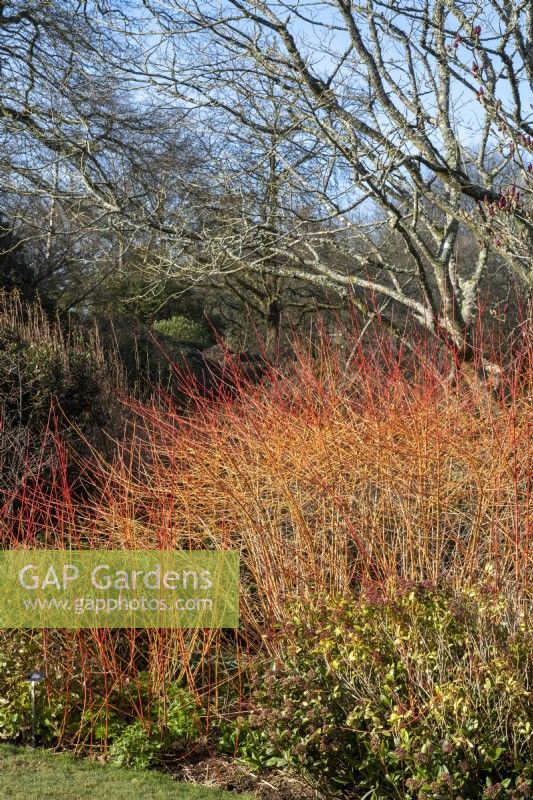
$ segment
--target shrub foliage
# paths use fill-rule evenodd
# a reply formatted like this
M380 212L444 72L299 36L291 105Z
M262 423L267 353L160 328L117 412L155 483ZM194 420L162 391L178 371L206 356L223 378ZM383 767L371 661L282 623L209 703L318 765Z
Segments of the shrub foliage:
M280 759L308 774L329 796L337 792L351 798L466 799L530 796L533 773L533 640L528 618L502 598L475 591L456 593L413 585L390 599L332 601L312 611L302 607L280 634L285 654L277 669L262 674L254 696L261 699L252 718L252 729L261 731L267 759L272 757L272 745Z

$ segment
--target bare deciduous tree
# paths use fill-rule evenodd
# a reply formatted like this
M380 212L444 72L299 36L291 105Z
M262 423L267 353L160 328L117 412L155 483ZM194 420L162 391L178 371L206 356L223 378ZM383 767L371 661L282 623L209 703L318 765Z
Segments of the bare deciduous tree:
M8 0L0 4L0 65L2 85L0 100L0 182L5 223L16 229L18 238L26 244L52 292L65 308L80 302L120 264L120 254L147 244L163 232L174 241L173 252L177 250L181 231L190 225L187 209L188 180L198 161L190 135L182 124L183 114L176 106L158 111L127 76L118 72L115 62L126 64L136 56L133 41L117 29L104 3L67 0Z
M41 197L44 258L50 259L62 214L70 227L99 240L93 252L113 254L108 267L114 270L128 249L155 253L145 266L154 276L186 275L193 281L223 277L237 285L245 274L269 290L259 298L275 341L280 297L286 283L301 282L352 300L368 316L379 312L392 331L403 332L406 312L415 323L451 347L459 361L473 359L480 290L504 264L528 297L533 289L533 224L531 215L533 139L533 13L527 0L476 2L472 0L363 0L322 0L304 5L297 0L149 0L126 7L99 0L76 3L71 0L13 0L0 4L0 53L2 73L0 174L5 195L23 209L26 194ZM202 167L189 145L192 135L203 141ZM463 242L468 243L469 260L458 258ZM90 270L82 292L92 290Z
M159 92L197 111L198 118L216 128L220 141L251 144L257 137L275 135L300 151L300 158L287 160L286 167L299 198L289 209L291 220L276 226L248 214L206 236L207 262L216 254L221 262L252 266L282 278L299 278L342 294L356 293L362 308L374 307L367 298L379 298L393 328L395 308L405 309L420 326L448 343L462 361L473 358L479 287L498 263L505 262L527 294L533 290L533 223L531 214L533 141L532 90L533 66L533 10L526 0L476 2L472 0L413 0L407 3L390 0L323 0L306 5L294 0L229 0L225 2L184 0L146 1L142 6L151 13L152 34L160 35L160 47L146 48L145 79ZM466 267L457 263L457 243L467 231L475 245L474 259ZM380 208L381 232L361 222L361 210L369 214ZM270 241L258 258L250 256L261 235ZM396 248L384 247L387 235L395 238ZM310 199L307 206L301 203L303 193Z

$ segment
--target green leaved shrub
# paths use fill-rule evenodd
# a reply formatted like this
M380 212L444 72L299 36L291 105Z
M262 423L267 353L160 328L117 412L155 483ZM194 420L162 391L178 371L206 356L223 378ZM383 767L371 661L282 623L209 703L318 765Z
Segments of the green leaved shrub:
M149 768L158 763L163 744L156 731L150 731L139 719L126 727L113 742L109 750L109 761L117 766L145 769Z
M41 666L42 642L41 634L29 631L11 630L2 632L0 643L0 741L14 741L22 743L29 743L31 735L31 685L27 678L30 671ZM66 699L57 695L48 681L35 684L35 703L36 709L35 724L36 736L40 742L51 744L57 740L60 731L66 703Z
M273 757L302 772L328 796L356 798L422 800L477 800L481 798L517 798L532 797L533 759L533 647L528 615L503 599L475 591L459 593L420 586L406 588L392 599L376 598L357 601L333 601L311 611L303 608L296 611L291 626L280 633L281 668L260 673L255 693L256 708L249 722Z
M140 768L146 768L156 765L167 750L188 745L201 737L203 730L202 719L203 713L193 695L177 681L170 682L162 696L150 696L148 674L142 671L135 682L133 690L137 695L136 699L149 713L149 717L126 724L123 715L120 729L117 715L113 713L113 726L109 731L109 736L112 740L109 750L110 761L116 765ZM126 693L117 699L115 706L118 710L122 706L124 715L132 710L135 704Z
M184 342L189 342L200 347L204 346L206 347L213 343L213 337L206 324L181 315L176 315L166 319L162 319L155 321L152 325L153 329L167 336L170 336Z

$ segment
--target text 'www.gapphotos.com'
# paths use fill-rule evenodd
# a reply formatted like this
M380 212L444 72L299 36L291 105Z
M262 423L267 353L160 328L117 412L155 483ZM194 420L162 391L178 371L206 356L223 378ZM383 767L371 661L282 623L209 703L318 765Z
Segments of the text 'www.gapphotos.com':
M174 598L170 600L162 598L130 598L121 597L117 598L76 598L71 601L57 598L44 599L40 598L34 599L24 598L22 602L26 611L58 611L73 612L77 614L89 613L94 614L110 614L118 612L151 612L155 613L188 612L209 612L213 610L213 601L209 598Z

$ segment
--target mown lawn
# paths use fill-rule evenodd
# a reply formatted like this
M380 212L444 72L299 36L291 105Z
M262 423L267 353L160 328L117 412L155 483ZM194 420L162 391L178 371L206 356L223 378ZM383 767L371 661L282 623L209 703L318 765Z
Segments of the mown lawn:
M0 800L105 800L175 800L235 800L236 795L221 791L177 782L167 775L155 772L144 772L97 764L86 759L78 759L68 755L3 745L0 748ZM241 794L241 800L247 799Z

